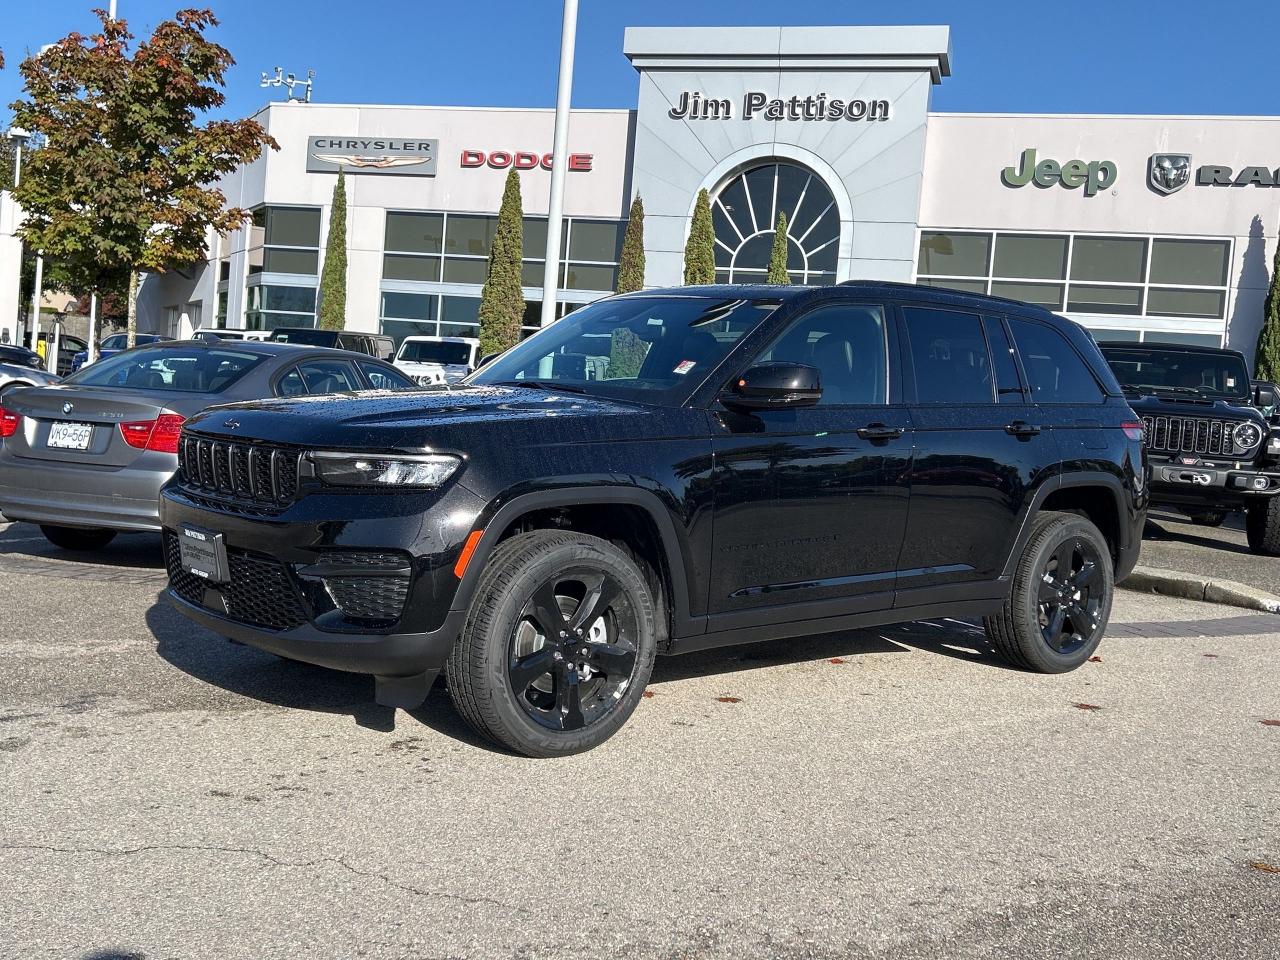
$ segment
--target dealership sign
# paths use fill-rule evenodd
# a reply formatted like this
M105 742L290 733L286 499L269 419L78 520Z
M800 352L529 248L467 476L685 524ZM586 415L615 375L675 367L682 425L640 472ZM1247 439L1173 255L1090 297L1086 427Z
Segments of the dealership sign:
M489 167L495 169L513 168L519 170L530 170L535 169L552 170L553 154L519 150L509 151L505 150L485 151L468 149L461 152L461 164L462 168L472 168ZM569 153L566 168L567 172L591 172L593 168L593 155L584 153Z
M889 100L843 99L820 93L804 97L770 98L764 93L752 91L744 94L738 116L743 120L751 120L757 117L771 121L789 120L794 121L877 121L890 119L891 105ZM697 91L684 91L668 112L669 118L679 120L729 120L735 117L734 102L727 98L714 98Z
M1018 164L1007 167L1002 171L1001 178L1006 185L1012 187L1021 187L1031 183L1044 189L1056 184L1069 189L1075 189L1083 186L1085 196L1092 196L1114 184L1118 174L1117 165L1111 160L1093 161L1073 159L1063 163L1051 159L1037 160L1037 149L1029 148L1023 151Z
M389 138L318 136L309 138L306 171L311 172L344 172L362 174L386 174L420 176L435 176L439 140Z
M1209 164L1198 167L1195 172L1195 186L1208 186L1245 187L1252 186L1271 187L1280 186L1280 170L1257 165L1241 167L1237 172L1233 167ZM1164 195L1175 193L1191 182L1192 160L1191 154L1172 154L1163 153L1151 155L1149 162L1148 185L1157 192Z

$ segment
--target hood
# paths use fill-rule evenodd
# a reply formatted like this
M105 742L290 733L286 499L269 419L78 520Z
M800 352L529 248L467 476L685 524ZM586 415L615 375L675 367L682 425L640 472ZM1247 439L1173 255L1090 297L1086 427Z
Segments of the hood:
M1136 412L1142 415L1184 417L1194 416L1244 420L1249 419L1262 421L1266 418L1246 398L1216 398L1194 394L1155 393L1144 391L1125 390L1125 397Z
M481 430L489 442L497 430L511 435L513 442L526 442L530 436L541 442L601 439L627 432L618 420L646 418L649 408L632 403L542 389L519 387L443 387L404 392L376 392L255 401L211 407L187 422L187 428L200 433L325 449L466 449Z

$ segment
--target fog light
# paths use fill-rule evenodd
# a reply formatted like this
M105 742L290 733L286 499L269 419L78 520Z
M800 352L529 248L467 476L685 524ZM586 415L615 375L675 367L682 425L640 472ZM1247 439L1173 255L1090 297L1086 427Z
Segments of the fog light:
M1261 491L1269 488L1270 482L1267 477L1254 477L1252 483L1253 489Z

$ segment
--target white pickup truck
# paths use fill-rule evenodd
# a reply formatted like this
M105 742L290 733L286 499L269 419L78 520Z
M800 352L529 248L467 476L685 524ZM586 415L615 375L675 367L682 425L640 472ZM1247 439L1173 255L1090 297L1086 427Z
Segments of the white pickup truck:
M429 336L407 336L402 342L393 361L394 365L423 385L456 382L474 370L478 360L479 340L474 338Z

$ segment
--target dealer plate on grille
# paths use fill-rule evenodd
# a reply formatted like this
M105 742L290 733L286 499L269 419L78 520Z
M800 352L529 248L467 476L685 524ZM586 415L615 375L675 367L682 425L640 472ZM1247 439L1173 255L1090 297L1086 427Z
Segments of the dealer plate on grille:
M56 422L51 424L47 440L47 447L57 449L88 450L94 425L88 423L70 422Z
M215 532L184 525L179 532L178 541L181 565L185 570L193 575L214 583L223 583L230 580L225 544L223 535Z

